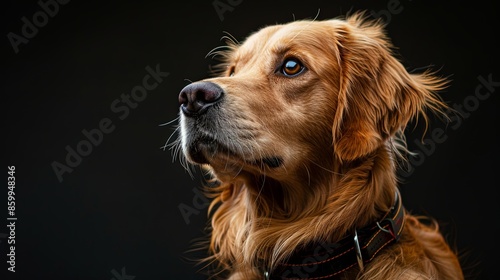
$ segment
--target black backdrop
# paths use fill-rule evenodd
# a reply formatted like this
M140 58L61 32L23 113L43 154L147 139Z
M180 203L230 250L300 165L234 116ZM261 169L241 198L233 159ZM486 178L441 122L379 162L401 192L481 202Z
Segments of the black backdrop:
M413 160L414 172L404 175L402 188L406 207L414 213L431 214L442 222L446 235L464 255L464 266L469 279L497 279L499 216L498 195L493 193L498 186L498 94L500 86L498 47L494 40L498 35L498 10L486 1L476 1L463 5L433 1L390 0L384 1L303 1L299 4L289 1L208 0L204 1L128 1L106 2L41 0L24 2L2 3L2 79L3 135L6 153L2 156L5 186L1 188L0 266L2 279L206 279L188 259L199 254L186 253L193 241L204 236L203 228L206 222L206 206L194 191L200 184L199 171L191 177L169 151L161 149L174 130L175 123L159 126L177 118L177 94L189 82L207 77L209 66L215 62L205 56L211 49L222 44L220 40L226 30L238 40L266 25L307 18L327 19L360 9L366 10L371 17L382 17L387 23L387 30L405 66L412 70L430 66L452 80L451 86L441 94L449 104L462 107L465 119L448 124L433 122L424 147L416 144L421 134L408 130L409 147L421 156ZM16 167L15 212L13 217L8 214L8 166ZM15 234L15 274L8 271L9 237ZM14 231L10 232L8 216L16 218ZM180 208L194 211L189 217L182 216ZM141 91L143 84L149 87L145 92ZM54 167L62 174L58 179ZM73 150L86 156L75 156Z

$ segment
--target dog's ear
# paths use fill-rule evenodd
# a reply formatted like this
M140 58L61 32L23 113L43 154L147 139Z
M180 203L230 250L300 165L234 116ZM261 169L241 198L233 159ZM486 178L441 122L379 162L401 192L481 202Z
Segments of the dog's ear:
M435 93L446 86L446 80L427 72L422 74L410 74L393 55L391 50L392 46L383 31L382 25L376 22L367 21L358 13L348 18L345 23L334 21L336 42L338 51L337 58L339 65L339 84L338 101L333 124L333 143L335 152L340 160L351 161L364 156L381 146L387 138L402 130L412 118L422 115L427 120L425 112L427 108L433 111L442 112L446 105L441 100Z

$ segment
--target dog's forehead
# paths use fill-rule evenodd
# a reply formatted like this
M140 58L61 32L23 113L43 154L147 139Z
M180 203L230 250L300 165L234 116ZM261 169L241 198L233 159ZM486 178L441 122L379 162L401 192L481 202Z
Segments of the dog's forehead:
M315 21L301 20L283 24L267 26L250 35L239 48L239 55L260 53L272 51L279 52L292 47L295 45L309 45L319 42L323 42L333 37L335 21L330 20L326 21Z

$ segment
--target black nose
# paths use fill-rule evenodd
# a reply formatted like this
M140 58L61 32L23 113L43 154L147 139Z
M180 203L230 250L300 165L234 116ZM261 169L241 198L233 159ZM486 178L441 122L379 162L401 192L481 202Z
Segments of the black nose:
M187 116L191 116L200 115L206 112L209 107L220 101L222 97L224 92L221 87L214 83L210 82L198 82L185 86L181 91L179 95L179 101L182 112Z

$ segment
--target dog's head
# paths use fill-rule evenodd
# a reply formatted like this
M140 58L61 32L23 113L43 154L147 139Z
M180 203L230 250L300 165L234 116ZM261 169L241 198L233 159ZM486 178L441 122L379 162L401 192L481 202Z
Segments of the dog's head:
M313 170L331 170L334 162L351 162L366 156L385 145L387 140L403 129L410 120L429 108L437 110L444 104L432 93L444 86L443 80L428 73L411 75L393 55L391 44L379 24L365 20L359 13L344 20L300 21L266 27L248 37L242 45L230 45L230 50L225 53L224 70L220 76L195 82L182 89L179 96L182 151L191 163L209 165L220 180L231 180L242 174L264 174L281 182L289 180L301 180Z

